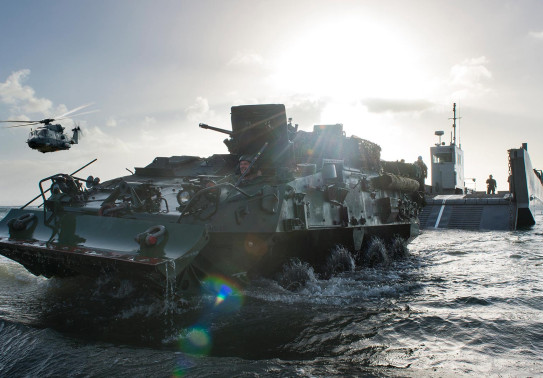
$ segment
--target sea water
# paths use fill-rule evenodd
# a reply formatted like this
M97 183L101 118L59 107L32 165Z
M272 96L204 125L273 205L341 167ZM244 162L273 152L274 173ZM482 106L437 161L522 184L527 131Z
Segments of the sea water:
M310 280L293 290L287 290L276 280L260 279L241 289L219 279L209 282L212 289L192 298L171 298L168 303L130 282L105 277L97 280L83 278L49 279L34 276L13 261L0 256L0 377L35 376L217 377L232 376L436 376L543 376L543 216L537 215L537 225L531 229L508 232L481 232L450 230L427 230L410 243L408 257L385 266L371 268L357 266L354 271L335 274L326 280L312 273Z

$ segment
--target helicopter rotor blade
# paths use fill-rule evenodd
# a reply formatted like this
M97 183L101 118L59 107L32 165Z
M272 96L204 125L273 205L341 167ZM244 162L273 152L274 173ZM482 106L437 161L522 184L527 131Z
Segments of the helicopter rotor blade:
M71 114L70 116L66 116L53 119L56 121L65 119L77 116L79 116L94 113L98 112L100 110L91 110L93 111L82 112L84 113Z
M40 121L23 120L6 120L4 121L0 121L0 123L27 123L38 122Z
M73 109L61 115L51 118L47 118L43 120L38 121L26 120L4 120L0 121L0 123L22 123L19 125L6 126L3 128L11 128L16 127L29 126L42 123L43 124L48 124L52 122L72 117L77 116L94 113L100 110L94 110L83 112L84 113L72 114L83 109L93 104L94 103L88 103L90 104L83 105Z
M94 103L88 103L90 104L83 105L73 109L65 113L55 117L53 118L56 120L63 118L65 118L69 115L85 108L93 104Z
M38 122L29 122L25 124L9 126L5 126L4 128L10 128L21 127L35 125L40 124L39 120Z
M88 111L82 113L78 113L71 116L79 116L89 114L95 113L101 111L98 109L94 110Z

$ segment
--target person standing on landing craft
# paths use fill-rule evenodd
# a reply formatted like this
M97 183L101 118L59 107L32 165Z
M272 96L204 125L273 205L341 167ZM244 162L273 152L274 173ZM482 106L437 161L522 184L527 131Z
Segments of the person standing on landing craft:
M420 177L418 178L419 184L419 191L424 192L425 190L425 178L426 180L428 170L426 165L423 161L421 156L419 156L417 160L414 164L420 167Z
M495 192L497 184L495 179L493 179L492 173L486 181L487 187L487 194L495 194Z

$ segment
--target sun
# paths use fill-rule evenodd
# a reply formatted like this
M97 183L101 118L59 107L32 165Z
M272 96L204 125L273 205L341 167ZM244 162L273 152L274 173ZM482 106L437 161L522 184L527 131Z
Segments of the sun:
M398 100L417 100L432 97L435 81L429 78L430 72L423 58L423 46L418 45L415 38L405 29L359 15L355 15L336 21L315 23L289 40L283 54L276 60L270 85L275 87L278 93L297 95L302 98L318 99L321 105L319 122L324 124L331 123L342 123L348 136L353 134L378 143L390 154L389 158L400 159L395 155L407 153L405 140L409 131L407 127L403 127L406 120L410 120L410 115L387 112L373 113L366 104L367 99Z
M294 89L300 93L309 93L313 95L337 100L371 97L416 98L423 86L420 80L423 73L420 61L420 55L403 32L395 28L358 17L354 17L340 21L327 22L314 25L291 40L281 57L277 58L271 82L280 89Z

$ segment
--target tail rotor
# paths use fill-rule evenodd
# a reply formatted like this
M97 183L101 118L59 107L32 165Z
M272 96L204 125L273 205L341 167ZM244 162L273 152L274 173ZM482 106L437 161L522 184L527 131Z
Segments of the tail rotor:
M78 144L79 138L81 138L83 136L83 132L79 126L77 124L76 127L72 129L73 135L72 140L72 144Z

